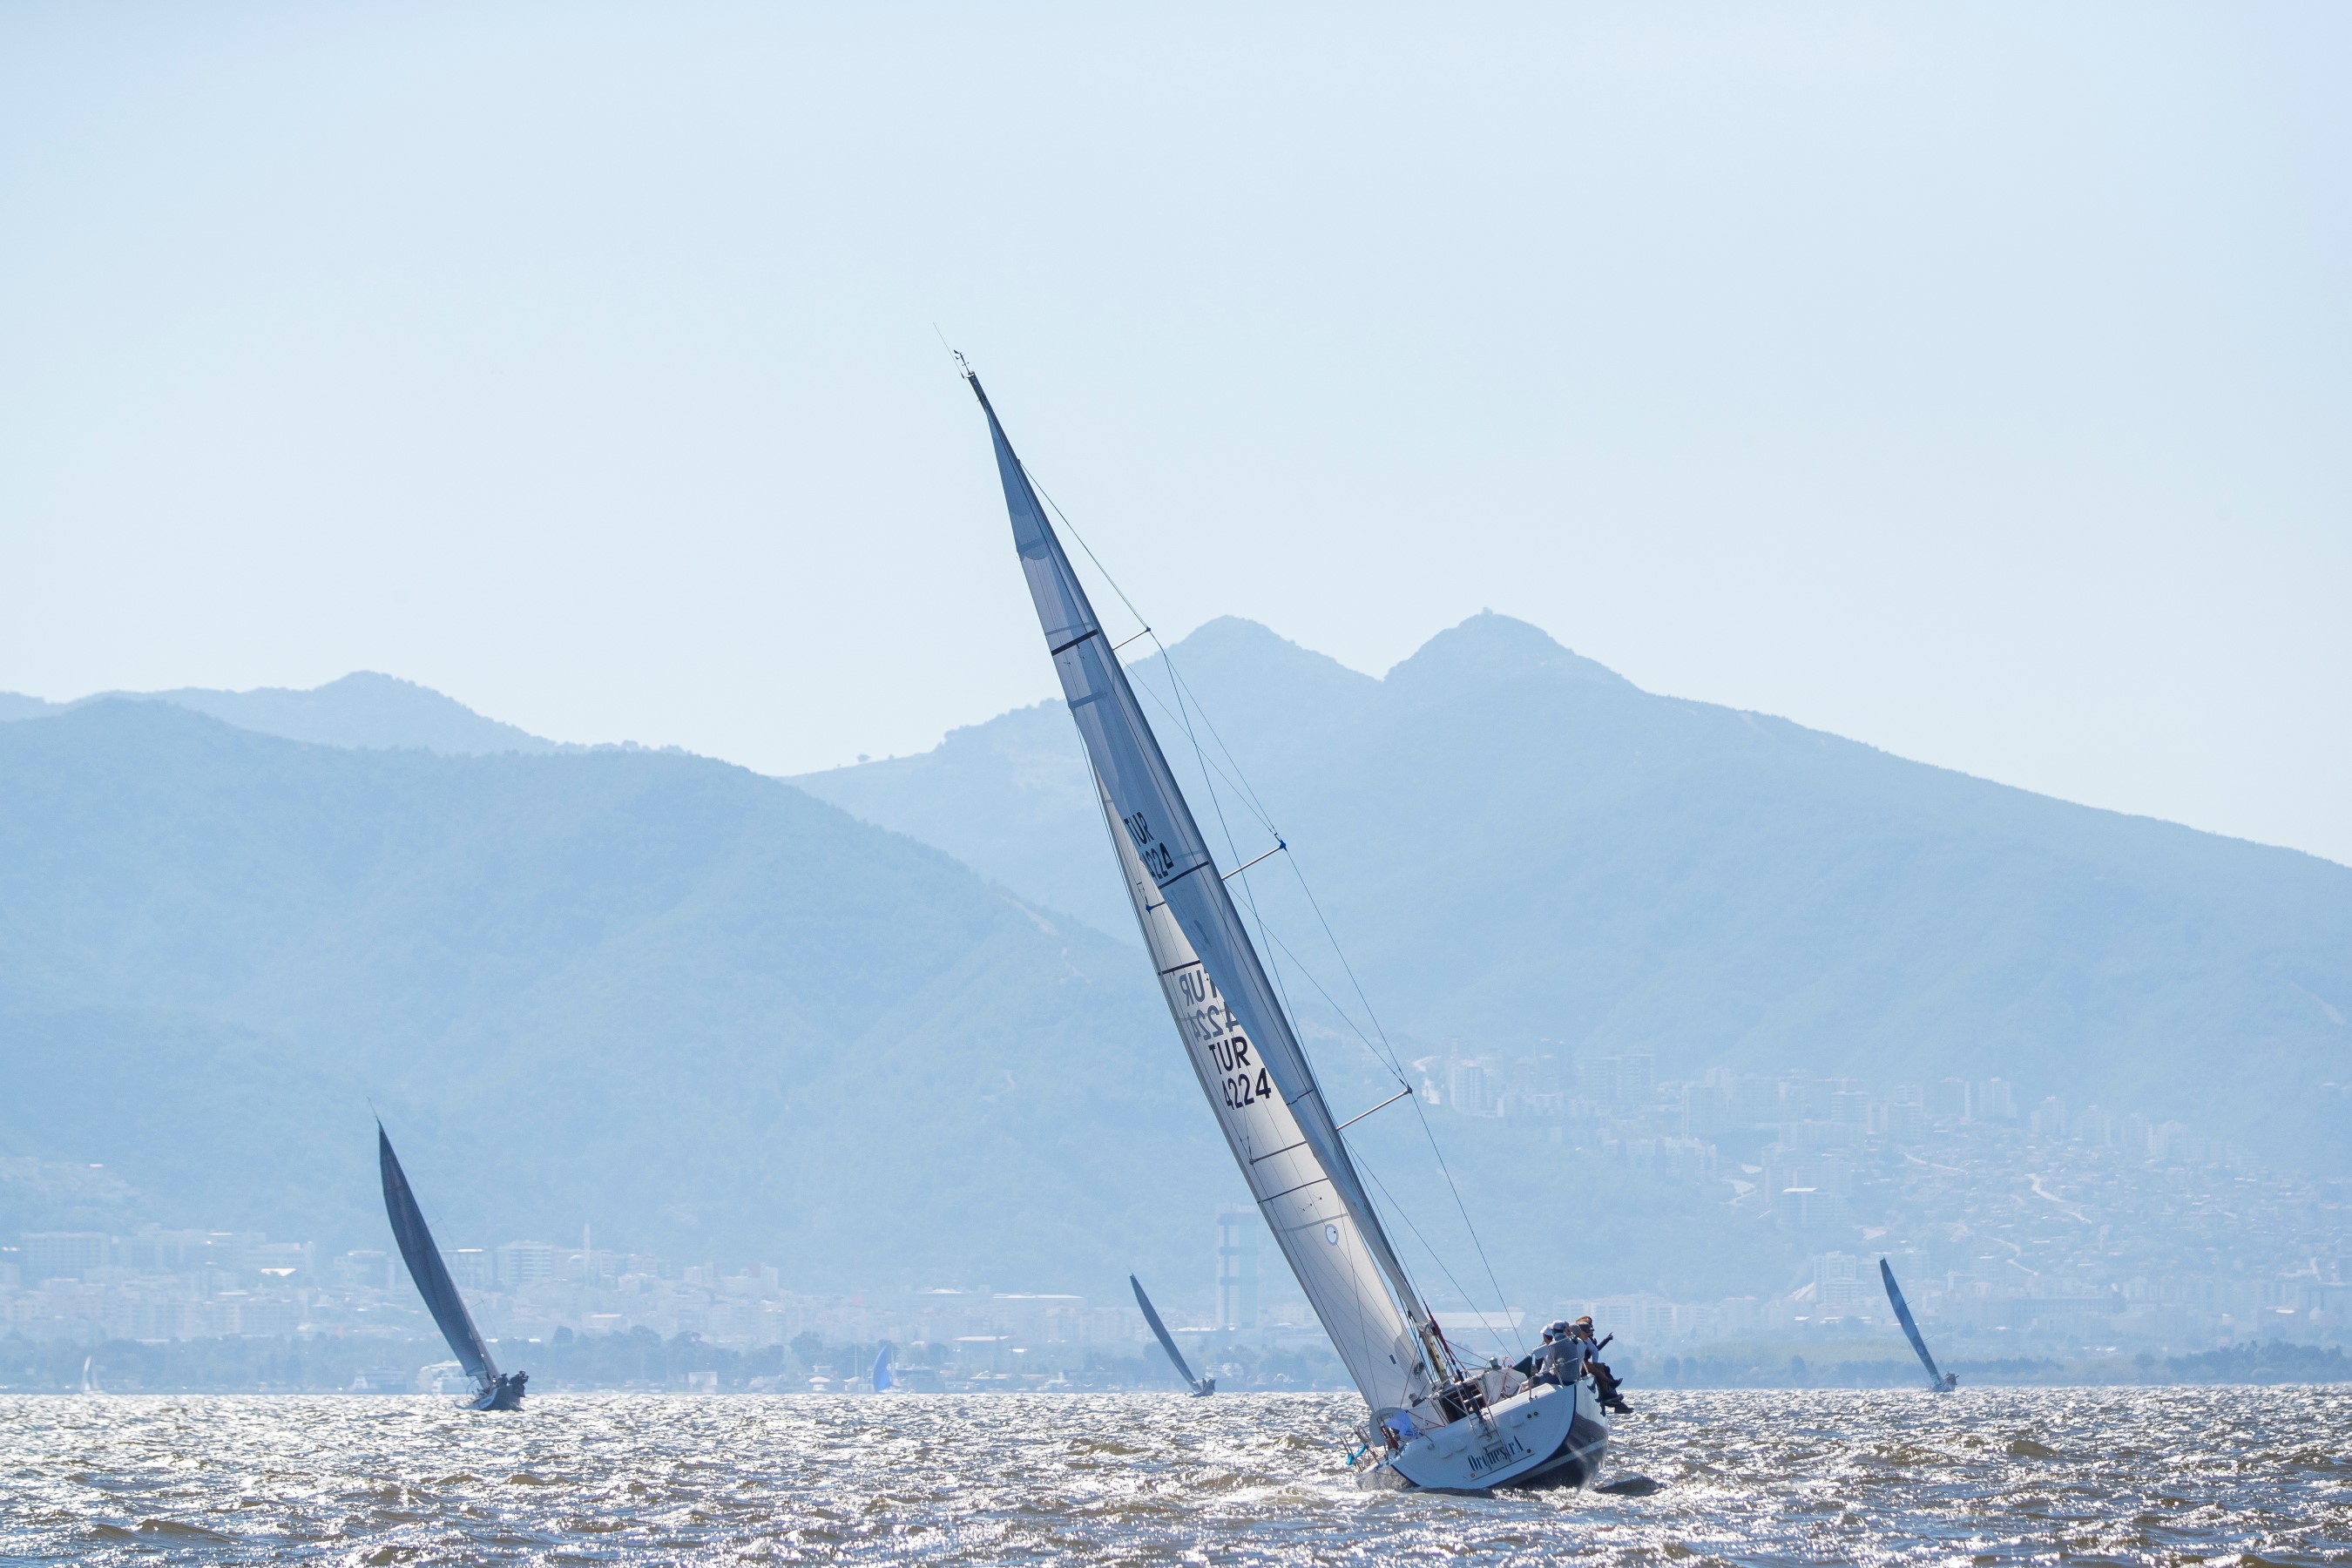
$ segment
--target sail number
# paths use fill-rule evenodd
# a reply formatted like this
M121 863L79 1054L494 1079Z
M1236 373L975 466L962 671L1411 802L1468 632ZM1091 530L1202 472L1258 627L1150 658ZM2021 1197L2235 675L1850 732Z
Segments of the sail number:
M1274 1092L1266 1068L1253 1058L1251 1046L1203 967L1195 965L1176 976L1176 984L1187 1009L1186 1026L1223 1079L1222 1093L1226 1107L1237 1110L1274 1097Z
M1145 814L1139 811L1121 818L1146 870L1157 881L1169 876L1173 868L1172 853L1151 834Z

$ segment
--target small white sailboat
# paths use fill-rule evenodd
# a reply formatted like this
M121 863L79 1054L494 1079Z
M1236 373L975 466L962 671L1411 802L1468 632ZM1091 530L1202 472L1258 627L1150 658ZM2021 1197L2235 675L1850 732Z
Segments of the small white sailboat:
M1609 1439L1609 1425L1589 1384L1533 1383L1511 1367L1466 1368L1443 1336L1391 1245L1288 1019L1133 691L1032 485L979 381L964 373L987 417L1019 557L1064 693L1085 745L1135 913L1185 1050L1234 1155L1290 1268L1370 1409L1358 1459L1372 1484L1455 1491L1586 1485L1599 1468Z

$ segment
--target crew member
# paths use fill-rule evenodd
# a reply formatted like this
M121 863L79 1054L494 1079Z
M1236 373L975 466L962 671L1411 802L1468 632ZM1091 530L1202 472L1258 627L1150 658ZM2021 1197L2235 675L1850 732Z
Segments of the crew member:
M1577 1341L1583 1369L1592 1376L1600 1403L1604 1409L1618 1414L1629 1414L1632 1408L1620 1396L1618 1381L1607 1365L1595 1359L1598 1347L1593 1342L1594 1327L1591 1316L1583 1315L1570 1325L1570 1336Z
M1579 1380L1582 1370L1582 1346L1570 1334L1570 1325L1564 1321L1552 1322L1542 1331L1540 1346L1519 1368L1528 1374L1531 1384L1569 1385Z

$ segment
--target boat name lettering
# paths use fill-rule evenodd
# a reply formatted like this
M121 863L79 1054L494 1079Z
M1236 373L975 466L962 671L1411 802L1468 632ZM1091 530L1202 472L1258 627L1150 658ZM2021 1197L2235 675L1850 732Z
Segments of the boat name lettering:
M1528 1455L1529 1451L1517 1438L1514 1437L1488 1447L1482 1451L1467 1457L1468 1468L1474 1477Z

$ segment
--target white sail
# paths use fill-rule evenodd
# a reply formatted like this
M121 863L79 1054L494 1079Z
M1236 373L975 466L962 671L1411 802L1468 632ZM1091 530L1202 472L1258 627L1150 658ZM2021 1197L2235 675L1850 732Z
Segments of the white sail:
M1019 554L1073 716L1083 738L1133 904L1188 1056L1252 1192L1304 1291L1367 1402L1378 1412L1421 1405L1444 1365L1433 1328L1369 1200L1317 1082L1155 737L977 378L971 384L986 410Z
M1262 1214L1356 1385L1375 1411L1412 1407L1430 1389L1412 1331L1384 1282L1358 1221L1318 1162L1292 1109L1275 1089L1262 1053L1225 1004L1223 988L1200 957L1155 887L1130 839L1115 826L1119 813L1105 795L1105 810L1147 945L1192 1065Z

